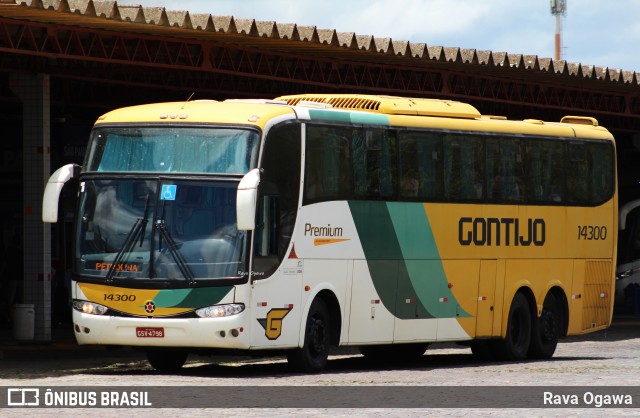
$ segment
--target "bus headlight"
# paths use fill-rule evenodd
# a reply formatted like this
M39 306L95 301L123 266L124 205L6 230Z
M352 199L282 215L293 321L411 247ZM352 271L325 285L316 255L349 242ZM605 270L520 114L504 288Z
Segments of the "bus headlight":
M224 305L216 305L198 309L196 312L197 315L202 318L217 318L230 316L235 315L241 313L244 309L244 304L226 304Z
M81 301L77 300L73 302L73 307L74 309L83 313L97 315L102 315L107 312L108 308L102 305L86 301Z

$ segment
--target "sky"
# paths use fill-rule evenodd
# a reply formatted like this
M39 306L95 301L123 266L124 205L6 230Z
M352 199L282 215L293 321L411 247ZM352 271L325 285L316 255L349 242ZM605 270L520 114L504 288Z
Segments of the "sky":
M426 44L432 46L456 47L519 54L536 55L541 58L554 58L555 17L551 13L549 0L284 0L119 0L118 5L136 5L164 7L168 10L184 10L194 13L231 16L238 18L315 26L319 29L334 29L340 32L353 32L357 34ZM567 0L567 14L562 20L562 59L575 63L640 72L640 0Z

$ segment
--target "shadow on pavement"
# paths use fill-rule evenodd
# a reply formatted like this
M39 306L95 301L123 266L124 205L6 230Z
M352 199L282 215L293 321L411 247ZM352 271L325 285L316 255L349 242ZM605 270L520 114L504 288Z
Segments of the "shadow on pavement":
M26 342L13 340L10 331L5 329L0 330L0 367L6 377L21 378L32 378L73 374L85 374L106 376L135 375L158 375L147 363L145 353L128 348L112 349L102 346L78 346L75 340L71 326L52 330L52 342ZM480 361L470 354L469 349L451 343L441 344L433 344L425 356L417 362L408 364L398 363L374 364L358 354L358 350L352 347L339 348L334 351L340 357L331 359L326 372L337 373L346 373L367 371L444 369L449 367L464 368L482 367L493 363ZM249 357L211 357L190 355L188 365L177 374L184 376L211 377L239 377L246 378L271 376L276 377L284 377L292 373L284 357L266 359L262 358L256 359ZM585 341L619 341L640 338L640 318L633 317L616 320L609 329L582 336L570 337L561 341L562 344ZM549 361L586 360L601 360L605 357L578 358L555 357ZM440 350L440 348L458 348L459 350Z

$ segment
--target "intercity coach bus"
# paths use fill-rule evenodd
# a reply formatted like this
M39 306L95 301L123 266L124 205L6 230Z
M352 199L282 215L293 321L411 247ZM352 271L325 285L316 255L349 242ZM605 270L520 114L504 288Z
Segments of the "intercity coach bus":
M474 355L511 360L552 357L560 337L605 329L612 319L617 231L616 148L611 134L591 117L568 116L554 123L531 119L519 121L480 114L473 106L455 101L364 95L305 94L266 100L193 101L144 105L115 110L100 117L94 125L83 167L66 165L51 175L43 198L43 221L56 222L59 194L66 180L78 178L79 188L72 267L73 326L78 343L136 347L146 351L152 367L166 371L181 369L189 353L285 354L295 368L312 373L326 366L330 346L356 346L368 359L419 359L431 342L454 341L470 345Z

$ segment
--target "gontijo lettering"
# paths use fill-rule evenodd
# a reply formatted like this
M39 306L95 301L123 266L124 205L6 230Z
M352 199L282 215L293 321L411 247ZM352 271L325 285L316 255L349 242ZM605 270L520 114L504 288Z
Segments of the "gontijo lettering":
M546 237L546 225L544 219L538 218L532 219L531 217L523 222L517 218L480 218L462 217L459 221L459 228L458 235L459 243L464 246L474 245L477 246L532 246L544 246Z

